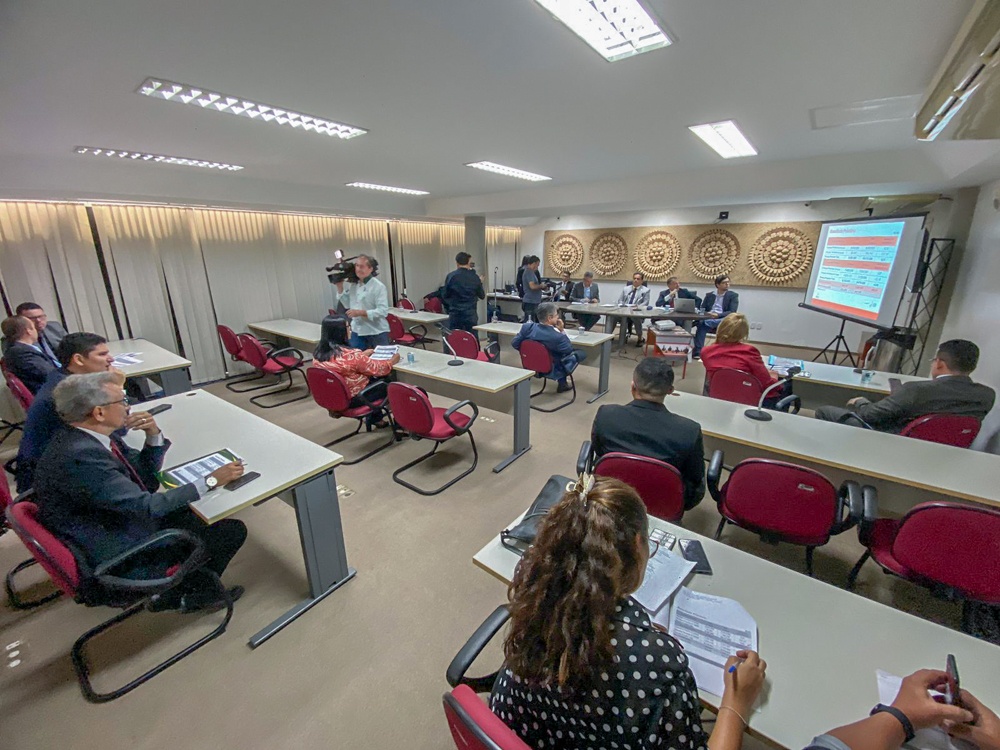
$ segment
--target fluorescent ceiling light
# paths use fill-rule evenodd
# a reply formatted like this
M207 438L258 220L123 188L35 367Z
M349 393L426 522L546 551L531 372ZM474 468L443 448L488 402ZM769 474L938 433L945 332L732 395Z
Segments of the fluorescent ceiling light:
M530 181L543 181L552 179L550 177L525 171L510 167L487 161L469 163L465 166Z
M364 129L270 105L266 105L231 95L214 92L200 87L153 78L148 78L136 89L137 93L174 102L195 105L211 110L327 135L347 139L368 133Z
M637 0L535 0L540 5L548 10L609 62L622 59L669 45L671 40Z
M75 153L117 158L124 161L138 161L187 166L191 166L228 171L238 171L244 169L243 166L191 158L122 150L104 148L79 146L74 149Z
M391 192L412 195L429 195L428 191L382 185L363 182L352 182L345 185L350 187Z
M731 158L757 155L757 151L742 133L732 120L721 122L692 126L688 128L724 158Z

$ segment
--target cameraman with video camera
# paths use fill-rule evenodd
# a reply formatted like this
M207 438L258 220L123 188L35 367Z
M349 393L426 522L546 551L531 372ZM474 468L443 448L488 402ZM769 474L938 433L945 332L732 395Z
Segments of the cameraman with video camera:
M334 304L343 306L351 324L351 348L366 350L390 343L387 316L389 307L387 289L377 278L377 260L363 254L344 260L338 250L338 263L327 270L335 272L328 275L336 290Z

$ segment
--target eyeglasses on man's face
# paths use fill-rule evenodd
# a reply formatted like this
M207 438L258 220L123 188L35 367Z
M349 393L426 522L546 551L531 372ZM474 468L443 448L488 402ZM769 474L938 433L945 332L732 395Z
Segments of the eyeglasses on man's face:
M130 406L130 400L127 395L123 395L122 399L116 400L102 404L100 405L105 407L116 404L121 404L126 408Z

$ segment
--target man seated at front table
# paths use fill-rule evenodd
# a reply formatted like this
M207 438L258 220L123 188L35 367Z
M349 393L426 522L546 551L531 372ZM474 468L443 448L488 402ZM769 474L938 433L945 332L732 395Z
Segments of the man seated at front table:
M704 313L708 315L709 319L698 321L694 338L692 355L693 359L699 359L708 332L716 330L722 320L727 316L738 311L739 301L739 294L730 290L730 280L728 275L723 274L716 277L714 281L716 291L707 293L702 308Z
M582 282L577 282L574 287L571 296L571 300L575 302L585 302L589 304L594 304L599 303L599 285L593 282L594 274L590 271L585 271ZM588 331L596 324L601 315L594 315L573 312L577 318L583 330Z
M674 372L667 360L661 357L649 357L640 361L634 370L631 385L632 402L625 405L603 405L598 410L592 426L592 448L596 457L612 452L620 452L657 459L673 466L681 473L684 485L684 508L689 511L701 501L705 488L704 452L702 430L697 422L669 412L664 403L665 398L673 393Z
M56 367L52 360L43 352L39 345L39 335L33 323L24 316L11 316L0 322L0 328L7 346L3 355L3 363L7 370L20 380L32 395L36 394L42 386L48 376Z
M697 306L698 298L696 293L685 288L681 287L678 277L674 276L667 279L666 284L667 288L659 294L655 306L664 308L673 307L676 299L688 299L695 300Z
M564 324L558 313L558 309L554 303L548 302L539 305L535 311L539 322L526 321L511 343L515 350L520 350L522 341L530 340L542 343L550 353L553 366L551 371L544 375L558 381L557 393L572 389L567 382L567 376L576 366L586 358L586 353L573 347L564 330Z
M220 576L246 539L246 526L240 521L227 518L208 527L187 507L191 502L243 475L243 465L238 462L227 464L195 483L160 492L158 476L169 444L148 412L130 413L128 400L115 373L106 372L67 376L54 390L55 406L65 424L53 437L36 465L35 488L41 523L61 539L75 545L92 568L109 561L164 529L182 529L194 533L204 542L209 559L206 568ZM225 604L209 576L196 573L151 604L151 610L177 609L183 612L217 609ZM176 563L175 554L168 548L150 550L142 562L124 574L145 578L162 577L170 566ZM129 447L114 434L124 427L145 432L145 444L141 451ZM240 598L244 588L237 585L228 590L233 600Z
M644 275L637 270L633 275L631 284L625 286L617 301L617 306L648 307L650 291L648 287L644 285ZM636 333L639 338L638 345L642 346L642 321L626 317L626 337L631 334L634 328ZM618 325L616 319L611 331Z
M109 349L106 339L94 333L81 332L67 334L56 348L56 354L61 364L60 368L52 371L39 391L27 413L16 460L16 486L19 493L32 488L35 464L42 454L53 434L62 427L62 421L57 413L53 397L53 390L67 375L114 371L122 385L125 381L125 375L112 368L114 358Z
M847 402L847 408L824 406L817 409L815 415L818 419L857 424L850 416L855 415L876 430L897 433L911 421L923 416L941 413L973 417L982 420L995 404L995 391L988 386L973 382L970 376L978 364L979 349L973 342L955 339L941 343L931 364L931 380L904 383L888 396L874 403L863 397L856 397Z

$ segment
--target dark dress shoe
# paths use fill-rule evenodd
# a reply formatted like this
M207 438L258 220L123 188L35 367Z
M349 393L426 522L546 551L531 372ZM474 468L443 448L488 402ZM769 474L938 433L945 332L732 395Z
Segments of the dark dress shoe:
M557 393L561 393L573 390L572 389L572 386L567 383L560 383L557 388Z
M182 598L179 611L185 614L197 612L214 612L222 609L226 607L226 601L221 598L213 596L206 596L195 594L185 594ZM243 586L237 585L228 589L229 598L234 602L241 598L245 590Z

